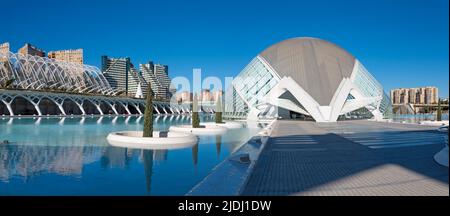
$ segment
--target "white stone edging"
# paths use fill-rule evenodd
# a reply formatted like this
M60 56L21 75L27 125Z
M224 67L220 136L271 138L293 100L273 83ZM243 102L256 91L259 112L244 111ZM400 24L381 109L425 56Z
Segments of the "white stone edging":
M183 125L171 126L168 131L175 132L186 133L190 134L201 135L217 135L224 134L227 132L227 128L221 126L211 125L206 125L202 124L200 125L205 127L195 128L193 128L192 125Z
M200 125L212 125L222 127L224 127L228 129L235 129L242 128L245 126L241 123L237 122L232 122L226 121L228 122L221 123L209 122L203 123Z
M107 136L107 140L110 145L118 147L132 148L143 149L175 149L189 147L195 145L199 139L195 135L184 133L171 132L167 132L167 137L160 137L161 132L157 131L153 131L153 137L142 137L143 131L120 131L118 132L112 132Z

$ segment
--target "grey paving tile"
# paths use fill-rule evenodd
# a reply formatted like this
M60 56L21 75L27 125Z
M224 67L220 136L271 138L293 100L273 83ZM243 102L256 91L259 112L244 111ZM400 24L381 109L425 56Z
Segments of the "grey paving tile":
M365 195L385 196L390 195L449 195L448 178L448 169L434 162L433 155L442 148L443 144L442 134L436 133L430 127L415 127L409 126L403 127L398 124L381 123L365 121L352 121L329 124L320 124L312 122L286 121L279 121L267 146L262 153L243 191L243 195L324 195L328 196Z

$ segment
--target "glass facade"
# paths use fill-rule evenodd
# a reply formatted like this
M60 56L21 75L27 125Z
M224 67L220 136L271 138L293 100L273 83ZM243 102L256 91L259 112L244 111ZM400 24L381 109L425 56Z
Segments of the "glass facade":
M258 56L253 59L241 72L233 81L231 86L228 89L225 96L226 101L224 117L229 118L246 118L249 112L251 107L259 108L263 114L267 108L262 100L280 81L279 75L265 61ZM382 114L384 118L390 118L393 110L388 96L384 93L382 85L371 75L363 65L356 60L355 65L356 69L352 73L352 82L362 96L357 95L359 96L348 94L346 102L357 100L361 97L371 98L376 97L382 97L381 101L378 100L366 106L346 113L337 117L338 120L351 119L362 119L380 116L373 111L377 109ZM302 101L296 101L295 97L291 96L283 99L290 100L308 112L308 110L301 105ZM282 116L278 111L278 116ZM295 94L293 91L288 93Z
M353 82L358 88L362 95L366 97L372 97L381 96L383 97L379 107L380 112L384 114L382 115L386 118L390 117L392 113L392 107L388 96L383 92L383 88L379 82L373 77L361 63L357 62L356 66L358 67L355 73L356 73ZM379 104L371 104L371 106L375 107Z
M236 104L232 105L228 102L226 108L225 116L230 117L245 117L248 112L248 106L256 106L260 103L262 98L278 83L278 80L266 65L256 56L241 72L237 77L233 80L232 85L227 91L227 93L232 95L229 100L231 100ZM238 95L237 90L239 93Z

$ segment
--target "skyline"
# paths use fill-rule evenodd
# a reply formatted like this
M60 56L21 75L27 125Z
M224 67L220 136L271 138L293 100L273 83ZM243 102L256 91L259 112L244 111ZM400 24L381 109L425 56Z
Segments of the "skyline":
M85 63L99 67L101 55L120 57L129 56L134 64L144 63L150 60L168 65L170 77L183 76L191 78L193 68L201 68L204 76L236 76L252 58L270 45L292 37L314 37L328 40L355 55L382 84L386 93L395 88L434 86L439 88L439 97L448 97L448 1L372 1L359 4L355 1L339 2L323 1L319 3L311 3L279 2L275 5L262 1L257 4L241 3L234 2L233 4L215 3L214 7L204 2L198 2L187 4L179 2L165 3L151 3L138 1L120 5L118 1L102 2L90 2L82 1L68 5L61 5L54 1L38 2L27 1L23 4L5 2L5 16L10 18L12 22L5 22L4 31L0 31L0 42L10 42L11 48L15 53L26 41L46 51L55 50L84 48ZM124 14L115 18L109 14ZM95 16L82 16L87 14L95 14Z

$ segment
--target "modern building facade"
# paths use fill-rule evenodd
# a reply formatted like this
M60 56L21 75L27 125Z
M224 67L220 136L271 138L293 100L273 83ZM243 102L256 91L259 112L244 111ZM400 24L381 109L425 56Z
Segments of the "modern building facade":
M109 84L98 68L93 66L77 64L69 62L59 62L48 58L35 55L15 53L0 53L0 59L6 59L0 62L0 87L8 85L8 88L28 90L51 91L84 94L116 95L115 91Z
M10 44L7 42L5 43L0 44L0 55L5 56L9 55L10 51ZM2 58L0 58L0 61L3 62L8 60L8 58L4 57Z
M391 103L394 104L434 104L438 103L438 88L436 87L420 87L418 88L400 88L391 90L390 94L391 98Z
M101 62L102 66L101 66L103 74L112 88L114 88L126 95L130 96L134 94L130 90L129 81L131 66L131 62L130 58L113 58L106 56L101 56Z
M281 117L285 118L298 117L314 120L318 122L334 122L339 119L370 118L380 119L388 117L392 112L391 104L381 85L356 58L346 51L336 45L324 40L313 38L293 38L278 43L266 49L254 58L240 73L233 81L225 95L225 111L224 116L230 118L244 118L251 119Z
M168 76L168 67L167 65L155 64L151 61L145 64L140 64L140 67L141 73L146 82L150 83L154 94L157 99L167 100L171 98L170 85L171 81L169 77Z
M192 102L193 96L192 92L188 91L184 91L176 93L176 101L180 103L185 102Z
M29 55L34 56L45 57L45 52L42 50L28 43L26 43L23 47L18 50L18 53L22 55Z
M83 49L76 49L74 50L66 50L50 51L48 54L48 58L57 60L58 61L70 62L74 63L83 64Z
M214 102L218 100L218 99L222 97L223 93L221 90L213 91L212 91L209 89L202 89L201 91L199 100L202 102Z
M171 80L168 76L168 66L166 65L155 64L151 61L146 64L139 64L139 69L132 64L130 58L111 58L107 56L102 56L102 71L106 78L113 88L116 88L124 92L125 95L131 97L135 97L137 92L142 92L142 97L146 97L147 88L150 83L154 95L157 100L169 100L171 96L170 87Z

